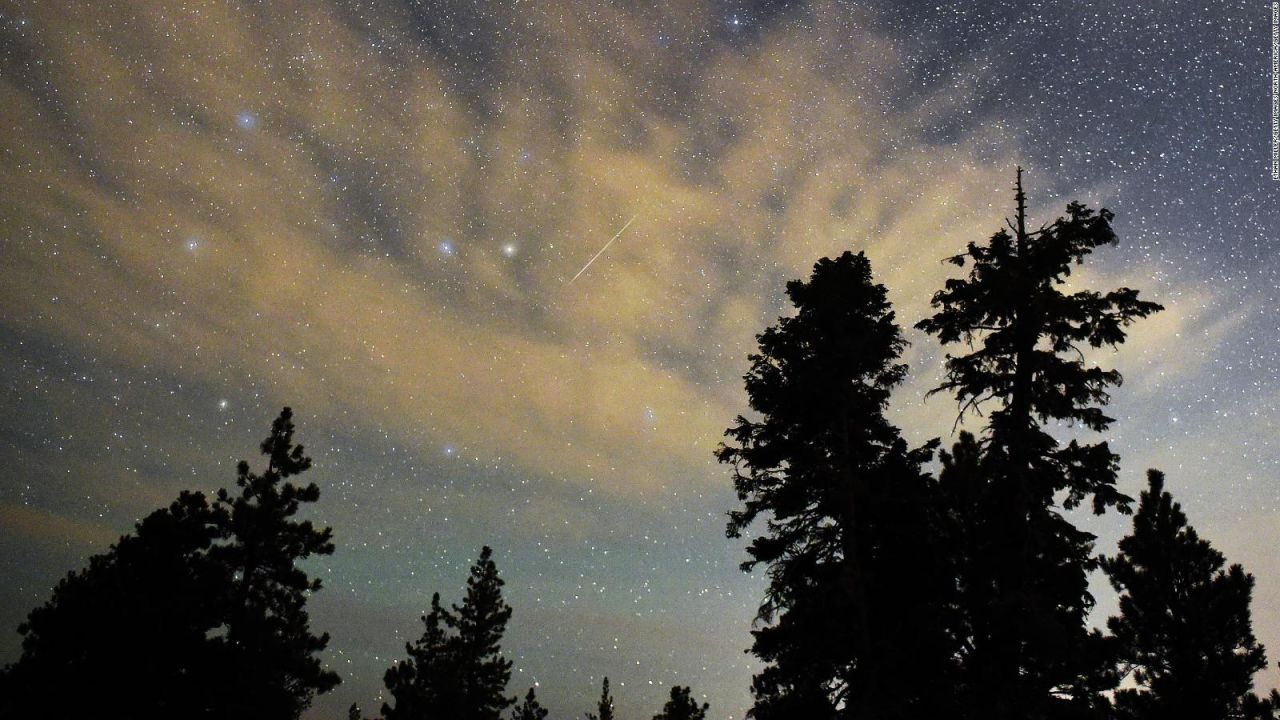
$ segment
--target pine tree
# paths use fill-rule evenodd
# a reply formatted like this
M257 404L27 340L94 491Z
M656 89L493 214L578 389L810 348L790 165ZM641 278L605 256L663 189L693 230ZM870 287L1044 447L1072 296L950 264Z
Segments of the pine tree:
M513 611L500 595L504 582L499 578L490 547L485 546L467 581L467 592L462 606L454 606L450 617L454 619L457 632L458 659L462 670L462 693L467 708L476 714L467 716L478 720L496 720L504 710L516 701L504 695L512 664L501 655L500 642Z
M932 301L937 313L917 325L946 344L963 343L972 351L946 358L946 381L932 392L955 392L963 415L989 401L996 402L971 468L952 471L942 484L949 497L967 497L974 518L956 520L969 533L952 544L963 554L960 605L965 618L956 630L963 644L963 685L969 716L1002 720L1010 718L1085 717L1105 711L1106 699L1099 693L1109 681L1101 635L1087 631L1084 620L1093 603L1087 587L1087 573L1093 566L1093 536L1076 528L1062 513L1090 498L1095 514L1130 501L1115 488L1117 459L1105 443L1061 445L1044 427L1047 422L1063 422L1102 432L1113 421L1102 412L1110 388L1122 380L1118 372L1087 364L1080 348L1120 345L1128 325L1161 309L1159 305L1139 299L1137 290L1062 292L1073 265L1082 263L1098 246L1116 243L1107 209L1097 214L1075 201L1067 206L1067 217L1028 232L1020 167L1016 191L1017 220L982 244L973 243L951 262L972 267L967 278L951 279Z
M236 581L229 600L223 659L232 671L224 689L239 718L298 718L315 695L329 690L340 682L336 673L323 668L317 654L327 646L329 634L312 635L305 606L308 596L322 588L320 579L311 579L296 563L310 556L333 553L331 528L316 529L310 521L293 520L302 503L316 502L320 492L314 483L299 487L287 479L312 467L303 447L293 443L292 411L286 407L273 423L271 433L260 445L269 462L261 474L251 472L248 462L238 463L237 495L220 489L217 503L229 516L230 542L213 548L209 554L229 570Z
M1009 704L1000 706L1012 713L1026 707L1055 718L1093 718L1110 720L1109 704L1104 693L1114 688L1120 679L1114 665L1115 644L1096 630L1084 630L1073 647L1056 646L1057 656L1040 656L1065 678L1056 689L1056 697L1047 703L1043 697L1014 696L992 697L997 692L991 641L1014 620L997 609L1010 607L1003 583L1010 556L1006 521L992 513L992 507L1000 507L1002 484L997 474L990 471L978 439L963 431L951 450L941 452L942 469L939 478L945 503L951 512L943 532L950 540L949 565L957 583L957 596L963 609L952 616L963 663L958 680L959 718L985 718L981 709L1001 700ZM1069 584L1085 580L1068 561L1052 565L1044 561L1045 551L1034 568L1044 573L1037 588L1064 588L1084 594L1088 588ZM1061 555L1082 546L1090 547L1091 538L1071 526L1056 513L1051 513L1054 528L1065 538L1055 554ZM1059 608L1060 614L1050 618L1059 625L1035 628L1043 632L1060 632L1062 627L1074 628L1075 608ZM1021 690L1035 686L1030 677ZM1027 717L1046 717L1028 712Z
M230 580L207 556L208 548L224 535L225 518L199 493L183 492L174 503L147 516L104 554L92 557L87 568L67 575L54 590L51 600L32 611L18 630L23 636L21 659L6 669L0 691L0 718L41 717L55 718L108 717L160 718L205 716L220 706L217 690L207 680L218 661L215 645L206 636L222 623L220 598Z
M709 704L703 703L700 707L692 697L690 687L672 686L670 695L661 712L654 716L653 720L705 720Z
M56 587L51 601L33 611L22 627L24 655L6 672L0 699L0 717L230 717L287 720L296 719L315 694L331 689L338 681L336 673L322 669L315 654L324 648L328 636L311 636L304 602L321 587L294 564L309 555L332 552L331 533L292 519L303 503L317 501L319 492L314 484L301 489L282 479L307 469L311 462L292 441L291 411L285 407L261 448L270 458L267 472L258 477L242 462L237 471L242 494L233 500L224 489L212 505L199 493L183 492L170 507L152 513L103 555L91 558L89 568L69 575Z
M502 582L492 558L492 550L486 545L471 570L463 605L441 608L438 594L433 596L431 612L423 618L425 628L423 636L416 643L405 646L409 657L388 670L383 681L395 701L395 705L383 704L382 711L387 720L416 720L420 718L447 718L459 720L498 720L502 712L515 703L515 699L504 695L512 664L501 655L500 643L512 612L501 596Z
M764 563L770 580L752 650L767 666L753 679L754 718L923 717L946 709L952 648L945 624L945 603L952 582L933 559L944 555L936 545L934 482L919 469L933 448L912 451L883 415L891 390L902 382L907 367L897 362L905 345L882 286L874 283L866 256L847 252L835 260L819 260L808 282L792 281L786 289L798 312L762 332L745 381L750 404L761 419L738 418L717 458L735 467L734 484L744 508L730 513L727 535L739 538L760 518L766 523L749 545L745 571Z
M547 710L541 706L536 697L535 689L530 687L522 703L516 706L513 711L512 720L545 720L548 714Z
M446 629L455 622L448 616L448 611L441 607L439 593L432 596L430 613L422 617L424 634L412 644L406 643L407 658L388 669L384 676L384 683L394 700L394 705L383 704L381 711L386 720L417 720L423 718L461 717L465 711L461 695L460 668L455 656L458 649Z
M601 695L597 703L597 714L590 713L586 713L586 720L614 720L614 710L613 699L610 693L610 684L607 676L603 678Z
M1191 720L1197 718L1237 718L1271 716L1252 690L1252 676L1266 666L1265 650L1253 635L1250 608L1254 580L1238 563L1225 568L1225 557L1197 534L1180 507L1164 489L1164 475L1154 470L1148 472L1148 489L1142 493L1131 533L1120 541L1118 555L1103 560L1102 565L1120 598L1120 616L1109 618L1108 627L1120 645L1124 669L1132 672L1137 688L1123 688L1116 693L1117 712L1123 720Z

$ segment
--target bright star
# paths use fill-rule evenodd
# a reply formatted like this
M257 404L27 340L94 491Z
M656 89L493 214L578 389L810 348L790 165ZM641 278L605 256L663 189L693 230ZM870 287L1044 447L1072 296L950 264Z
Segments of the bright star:
M518 248L514 243L509 243L504 245L502 249L503 254L508 258L513 257L516 255Z
M252 130L256 127L258 120L257 116L253 113L248 111L243 111L238 114L236 120L237 124L241 129L248 130Z
M448 240L439 242L438 249L441 254L448 256L453 256L456 252L455 246Z
M225 399L221 399L218 403L219 410L226 410L229 406L229 402Z

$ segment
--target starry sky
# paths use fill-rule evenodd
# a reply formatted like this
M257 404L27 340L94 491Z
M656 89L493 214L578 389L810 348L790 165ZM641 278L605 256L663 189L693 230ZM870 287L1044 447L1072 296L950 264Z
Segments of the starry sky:
M1051 221L1072 198L1114 210L1120 243L1075 277L1080 286L1134 286L1169 309L1134 328L1129 345L1097 356L1127 376L1111 407L1124 489L1136 495L1146 467L1160 467L1201 533L1256 575L1255 629L1280 661L1280 376L1280 184L1269 178L1270 5L1262 1L890 2L315 0L267 2L0 2L0 577L0 663L18 657L17 625L59 579L182 490L228 486L282 405L291 405L323 495L309 516L334 528L338 552L307 565L327 586L312 599L313 627L333 635L326 659L345 679L309 716L338 718L352 702L376 711L383 672L414 636L433 590L455 601L481 544L492 544L515 612L503 647L515 662L511 693L534 684L555 717L581 717L609 675L622 720L651 717L673 683L692 685L718 718L740 718L749 705L749 628L764 582L737 570L744 548L723 536L732 483L711 452L746 401L740 385L755 335L785 311L783 286L826 254L865 249L907 327L926 315L928 298L952 270L938 260L995 231L1011 211L1014 165L1024 165L1032 223ZM938 381L942 352L929 338L910 330L912 379L896 394L891 416L914 442L950 436L955 404L923 393ZM1125 520L1081 518L1108 552ZM1099 618L1115 606L1099 582ZM1280 685L1274 665L1258 682Z

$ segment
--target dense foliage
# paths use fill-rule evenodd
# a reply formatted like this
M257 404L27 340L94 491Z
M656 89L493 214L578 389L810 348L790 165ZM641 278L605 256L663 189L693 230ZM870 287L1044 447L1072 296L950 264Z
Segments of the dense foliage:
M238 495L222 490L212 504L200 493L183 492L171 506L152 513L105 553L90 559L89 567L63 578L46 604L32 611L18 631L24 635L22 657L5 671L0 694L0 717L138 717L142 718L219 717L291 719L299 717L316 695L336 686L339 676L323 667L318 657L329 636L312 634L305 605L309 595L322 587L296 564L309 556L332 553L331 531L294 518L304 504L319 500L316 485L299 486L286 479L309 469L311 461L293 440L292 412L285 407L260 447L269 462L260 475L241 462L237 474Z
M429 613L422 618L425 628L423 634L415 643L405 645L409 657L386 671L385 684L394 702L382 705L386 720L407 720L421 718L455 718L459 720L498 720L503 710L513 705L516 699L504 695L510 676L511 662L502 656L500 644L512 611L501 596L502 582L492 558L492 550L486 545L471 570L463 605L446 609L441 606L438 593L433 596Z
M818 261L808 282L792 281L786 288L797 312L762 332L746 381L747 395L758 419L737 418L717 456L735 468L734 483L744 508L730 513L729 537L738 537L760 518L765 526L752 537L744 570L765 564L770 579L752 649L767 665L753 680L754 718L916 717L945 709L951 670L951 650L944 623L950 589L933 525L937 496L934 482L920 469L933 447L912 451L884 415L892 389L901 383L908 369L898 361L905 344L882 285L874 284L869 262L863 253Z
M1151 720L1170 718L1270 718L1273 701L1260 701L1253 693L1253 675L1267 666L1265 651L1253 634L1249 607L1255 580L1237 564L1226 567L1224 556L1190 526L1179 504L1164 489L1164 475L1152 469L1148 477L1148 489L1142 493L1131 533L1120 541L1118 555L1104 559L1103 566L1120 599L1120 615L1109 619L1108 626L1117 643L1123 670L1132 673L1135 686L1116 691L1116 715L1123 720Z

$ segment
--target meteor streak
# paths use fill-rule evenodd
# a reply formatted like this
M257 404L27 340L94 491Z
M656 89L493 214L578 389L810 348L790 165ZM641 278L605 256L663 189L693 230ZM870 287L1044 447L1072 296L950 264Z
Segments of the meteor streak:
M615 234L566 284L570 284L585 272L595 260L601 256L610 245L620 237L638 216L634 215Z

